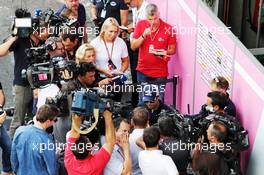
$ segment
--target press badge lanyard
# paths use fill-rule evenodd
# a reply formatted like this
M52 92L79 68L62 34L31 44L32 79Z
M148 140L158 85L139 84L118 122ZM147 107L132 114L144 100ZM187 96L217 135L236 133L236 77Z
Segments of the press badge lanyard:
M152 36L152 32L151 31L150 37L152 42L155 40L156 36L159 32L160 28L160 25L159 27L155 32L154 36Z
M103 0L103 6L104 6L101 12L101 18L105 18L106 16L106 8L110 1L111 0L104 1L106 0Z
M103 39L104 43L108 56L108 60L109 58L108 63L109 61L112 62L112 58L114 45L114 42L112 42L112 46L111 53L110 53L106 43ZM110 71L111 70L113 69L111 65L108 65Z
M111 0L104 1L106 0L103 0L104 8L103 8L105 11L108 4L110 1Z

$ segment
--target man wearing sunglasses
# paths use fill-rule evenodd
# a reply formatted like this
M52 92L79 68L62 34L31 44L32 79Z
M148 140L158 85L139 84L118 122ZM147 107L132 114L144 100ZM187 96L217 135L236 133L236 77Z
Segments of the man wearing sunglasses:
M166 110L166 111L170 110L170 108L160 100L159 95L158 85L148 84L143 87L143 98L144 106L148 109L150 116L149 120L149 124L150 126L156 123L157 123L159 116L162 110Z

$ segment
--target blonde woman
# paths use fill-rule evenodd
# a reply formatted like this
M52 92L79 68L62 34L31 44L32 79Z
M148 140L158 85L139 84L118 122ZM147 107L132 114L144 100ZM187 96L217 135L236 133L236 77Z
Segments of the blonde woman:
M111 17L110 17L105 20L105 21L102 26L102 28L99 36L95 38L95 39L91 41L91 45L95 48L96 48L96 62L97 66L105 70L107 70L114 74L121 74L126 72L124 71L127 71L129 64L128 52L126 44L120 37L118 37L120 31L119 26L117 20Z
M96 64L96 51L94 47L90 44L84 44L80 46L76 52L75 58L76 56L76 62L78 63L82 62L86 62L91 63L89 62ZM101 68L95 65L97 70L101 73L108 77L112 77L112 74L108 71Z

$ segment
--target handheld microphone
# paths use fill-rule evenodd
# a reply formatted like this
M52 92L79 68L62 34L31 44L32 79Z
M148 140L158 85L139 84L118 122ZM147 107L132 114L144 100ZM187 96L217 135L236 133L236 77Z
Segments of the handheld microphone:
M116 76L112 78L112 82L117 83L122 83L126 81L127 79L127 77L123 74Z

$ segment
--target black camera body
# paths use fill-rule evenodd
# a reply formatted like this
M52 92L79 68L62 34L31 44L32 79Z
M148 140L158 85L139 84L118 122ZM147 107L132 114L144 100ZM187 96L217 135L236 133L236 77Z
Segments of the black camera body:
M40 47L35 47L29 48L25 50L27 60L28 60L30 65L38 63L43 63L48 62L50 61L50 57L47 51L48 51L46 46L45 45Z
M0 115L2 115L5 111L7 115L8 116L13 116L14 114L14 109L15 111L14 107L9 107L11 108L0 108Z
M228 132L227 137L225 141L227 143L231 143L231 145L232 149L238 152L240 152L248 149L250 145L249 143L249 139L248 132L240 125L239 121L235 120L235 118L231 116L226 115L212 114L211 115L209 115L213 117L207 117L200 120L199 123L202 129L206 131L205 128L208 128L209 124L213 121L220 121L223 123L224 123L227 128Z
M194 117L180 114L177 110L171 110L174 108L172 107L171 106L169 111L164 111L160 116L172 117L174 120L177 127L175 131L179 132L180 134L181 139L189 143L196 143L199 137L203 136L202 135L206 136L206 131L208 127L212 121L219 121L223 122L226 126L228 131L228 133L227 137L225 141L227 143L231 143L231 145L232 149L238 152L240 152L248 149L250 145L249 142L249 138L248 133L240 124L234 117L226 115L214 114L210 114L209 116L205 117L200 117L198 116Z
M69 28L73 27L77 27L78 23L78 20L76 19L70 19L64 18L60 16L57 16L52 9L46 9L48 10L44 11L42 19L44 22L49 28L53 28L52 33L51 32L50 36L59 36L59 34L61 30L61 28L67 27Z
M40 46L42 47L33 47L25 50L27 61L28 59L29 65L27 69L23 69L21 73L22 74L22 78L27 79L32 88L39 88L49 84L53 82L54 74L54 67L51 63L50 61L50 57L45 46Z
M37 12L37 16L33 17L31 17L31 13L26 9L18 8L15 12L14 24L13 24L12 28L13 34L11 35L15 35L21 38L27 38L34 32L32 31L36 31L40 32L40 30L39 30L41 26L44 27L53 28L53 33L49 32L50 36L59 36L61 26L62 27L67 27L69 28L78 26L78 20L76 19L70 19L64 18L60 16L55 15L54 11L52 9L48 9L43 12L43 13L38 9L36 13L35 11L35 16ZM17 31L13 31L16 27Z
M54 51L51 49L53 49L51 44L46 44L48 45L43 45L39 47L33 47L25 50L27 61L28 59L29 65L29 66L21 72L24 79L27 79L30 84L32 88L40 88L52 83L59 84L60 80L64 80L64 78L61 73L62 71L66 70L73 75L70 79L74 79L75 78L79 75L80 69L80 65L79 65L74 61L67 61L64 55L61 55L53 56L52 59L48 53L50 51ZM68 81L69 79L65 80Z
M250 145L249 143L249 139L248 132L241 126L239 122L235 117L224 114L220 114L214 113L206 117L197 117L192 119L192 117L185 117L185 125L186 131L188 131L186 135L192 136L190 140L192 142L196 142L199 137L203 135L206 136L206 131L212 121L220 121L226 125L228 133L225 142L227 143L231 143L231 145L232 149L238 152L240 152L248 149Z
M32 88L39 88L44 87L47 85L52 83L53 82L54 74L54 68L49 64L51 63L48 62L44 63L34 64L28 67L27 70L22 70L22 77L27 79Z
M59 91L57 95L56 94L55 98L53 98L51 99L47 98L45 104L50 104L55 105L58 109L59 107L60 113L59 117L65 117L69 116L70 111L68 98L68 94L67 92L63 92Z
M16 10L15 13L14 23L12 27L13 33L13 35L17 35L20 38L28 38L33 31L32 25L32 21L31 14L27 9L25 9L20 8ZM16 27L17 31L15 33L15 29Z

